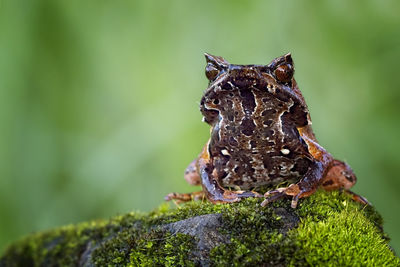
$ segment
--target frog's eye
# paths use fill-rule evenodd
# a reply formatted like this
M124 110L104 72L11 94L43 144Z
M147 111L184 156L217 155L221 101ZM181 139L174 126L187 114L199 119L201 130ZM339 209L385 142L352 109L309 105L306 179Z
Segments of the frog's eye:
M206 66L205 71L206 77L211 81L215 79L218 75L220 71L220 70L215 67L212 63L208 63Z
M294 73L294 69L292 65L290 64L284 64L277 67L274 73L275 73L275 77L280 81L284 83L290 82L292 78Z

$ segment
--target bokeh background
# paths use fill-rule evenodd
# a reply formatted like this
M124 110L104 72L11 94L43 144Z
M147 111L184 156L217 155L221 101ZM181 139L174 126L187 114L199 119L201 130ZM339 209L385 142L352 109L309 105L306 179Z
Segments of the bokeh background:
M208 138L209 127L201 121L198 103L206 85L204 52L222 55L230 62L240 64L267 64L274 58L290 51L293 55L296 67L296 78L310 108L315 132L321 144L336 157L347 161L356 172L359 181L353 190L369 199L384 217L386 230L392 239L391 245L400 252L400 174L400 122L399 118L400 86L399 62L400 58L400 1L217 1L213 0L203 1L31 1L1 0L0 6L0 253L9 242L29 233L71 223L112 216L134 210L149 211L163 202L163 196L172 191L184 192L198 189L187 185L183 178L183 169L197 155Z

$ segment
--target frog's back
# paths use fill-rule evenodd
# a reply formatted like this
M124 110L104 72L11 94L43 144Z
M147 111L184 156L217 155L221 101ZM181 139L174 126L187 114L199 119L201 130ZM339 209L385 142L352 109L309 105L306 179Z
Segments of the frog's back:
M261 88L249 87L234 90L220 91L214 98L213 104L219 113L219 119L213 129L209 148L215 169L215 173L224 187L238 187L245 189L271 184L277 184L284 181L295 181L305 174L313 160L308 155L307 147L301 138L295 126L291 123L290 116L291 109L295 103L291 98L280 99L270 92L271 88Z

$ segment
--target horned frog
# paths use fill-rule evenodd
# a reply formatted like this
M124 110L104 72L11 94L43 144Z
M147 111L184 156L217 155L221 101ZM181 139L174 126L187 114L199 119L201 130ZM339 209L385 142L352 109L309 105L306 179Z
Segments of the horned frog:
M275 59L267 65L236 65L228 63L224 58L205 53L207 63L205 71L209 84L200 102L200 110L204 117L203 120L211 126L211 136L198 157L186 168L185 179L192 185L202 185L203 191L186 194L172 193L166 196L166 200L186 201L205 197L213 203L237 202L246 197L263 197L254 190L263 186L275 186L286 182L287 186L267 191L262 206L285 196L292 197L291 207L296 208L299 199L309 196L320 186L327 190L343 189L351 194L355 200L365 204L367 200L348 190L356 183L356 177L349 165L332 157L317 141L313 132L308 108L294 78L294 64L290 53Z

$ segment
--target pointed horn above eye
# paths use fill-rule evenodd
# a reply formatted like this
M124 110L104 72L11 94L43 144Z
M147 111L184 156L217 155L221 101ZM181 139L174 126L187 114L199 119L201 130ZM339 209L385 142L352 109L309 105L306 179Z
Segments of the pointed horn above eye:
M211 63L215 65L215 66L226 67L229 65L229 61L228 63L223 57L217 56L212 55L208 53L204 53L207 63Z
M290 52L288 53L283 56L286 62L292 64L293 62L293 60Z
M277 58L273 59L268 65L270 68L274 68L281 64L285 62L290 64L293 65L293 60L290 52L286 54Z

